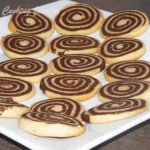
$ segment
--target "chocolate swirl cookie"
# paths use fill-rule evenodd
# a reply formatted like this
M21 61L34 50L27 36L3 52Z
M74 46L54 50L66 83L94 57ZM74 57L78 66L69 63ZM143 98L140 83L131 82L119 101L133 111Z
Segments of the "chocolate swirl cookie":
M11 97L12 97L14 101L22 101L30 99L35 94L35 90L34 86L30 83L26 81L20 79L8 77L0 77L0 97L6 98Z
M52 73L57 74L63 74L67 73L72 74L79 74L90 75L94 75L102 71L105 67L105 63L104 59L99 56L95 55L81 55L73 54L71 55L66 55L58 57L54 59L50 62L50 68Z
M99 41L91 37L80 35L72 35L68 36L61 36L56 38L50 42L50 50L54 53L59 55L74 54L93 54L97 52L99 48L100 43L99 42Z
M146 102L144 100L140 99L125 99L123 100L119 100L103 103L102 104L92 108L86 111L82 114L82 117L85 122L92 123L105 123L114 121L126 118L137 115L138 114L145 111L147 109L146 106Z
M99 88L100 88L100 84L98 80L95 78L88 76L84 75L72 74L64 74L60 75L54 75L48 76L42 79L40 85L40 87L44 94L48 96L50 98L60 98L62 97L69 98L73 99L77 101L82 101L87 100L91 98L97 93Z
M19 121L19 127L27 132L38 136L51 137L65 137L78 136L82 134L85 130L83 124L78 120L73 117L65 115L57 114L34 112L29 112L22 115Z
M100 100L101 101L111 101L122 100L130 98L141 98L146 100L149 99L150 93L150 82L144 81L115 81L117 82L113 82L105 85L101 88L99 92Z
M29 109L27 106L26 106L22 104L18 103L14 101L13 100L12 98L8 98L0 97L0 118L19 118L20 116L30 110Z
M19 58L23 57L38 58L44 56L48 50L48 46L47 42L43 39L39 37L35 36L19 34L11 34L4 37L3 36L2 43L2 48L5 54L10 58Z
M43 14L40 13L36 11L30 10L31 11L26 11L15 13L12 16L9 23L9 29L14 33L25 34L32 35L36 35L44 38L48 38L53 32L54 29L52 21L47 17Z
M104 38L113 37L123 37L134 38L140 35L145 32L148 28L149 24L149 20L147 16L147 15L142 12L135 10L128 10L124 11L121 11L114 14L107 18L104 23L101 30L101 34Z
M119 80L141 80L150 81L150 63L145 61L139 60L136 60L132 61L124 61L116 63L113 64L108 66L105 71L104 73L106 80L110 81L111 82Z
M85 35L90 34L94 32L99 29L104 19L102 13L96 8L92 6L85 4L76 4L66 7L62 10L59 13L56 17L55 20L55 25L56 29L60 34L65 35Z
M49 72L50 72L46 63L42 61L30 58L18 58L16 59L8 60L1 62L0 63L0 76L16 77L34 83L40 82L41 79L46 76L50 74Z
M106 61L106 63L111 64L122 61L133 60L137 59L142 56L144 55L145 51L145 47L143 43L140 40L128 38L111 38L102 43L100 50L100 56L102 56Z
M68 115L76 118L80 120L81 120L81 114L83 113L84 109L84 107L79 103L71 99L65 98L57 98L53 99L49 99L38 102L34 104L33 105L30 109L31 112L36 112L57 114Z

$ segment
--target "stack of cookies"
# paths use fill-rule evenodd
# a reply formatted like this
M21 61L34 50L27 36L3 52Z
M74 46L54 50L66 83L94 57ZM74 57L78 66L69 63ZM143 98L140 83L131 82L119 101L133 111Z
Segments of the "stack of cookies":
M5 55L11 59L1 62L0 63L0 117L19 118L19 127L25 131L34 135L45 137L66 137L79 136L85 132L85 123L105 123L130 117L138 114L146 110L146 101L150 95L150 63L137 59L144 55L146 49L142 41L134 38L139 36L145 32L148 28L149 22L148 17L142 12L135 10L131 10L118 12L105 19L102 13L96 7L85 4L73 4L62 9L58 14L53 22L49 17L35 11L14 13L9 22L9 29L13 33L2 38L1 42L1 46ZM50 99L42 100L34 104L29 108L17 102L31 99L36 93L34 83L39 84L41 91ZM86 111L84 107L80 102L88 100L98 94L101 104ZM41 60L49 51L59 56L52 60L48 64ZM104 71L105 80L112 82L102 86L99 79L93 76ZM106 40L101 43L98 39L88 36L86 36L99 30L101 36ZM61 36L49 41L47 40L52 34L55 29Z

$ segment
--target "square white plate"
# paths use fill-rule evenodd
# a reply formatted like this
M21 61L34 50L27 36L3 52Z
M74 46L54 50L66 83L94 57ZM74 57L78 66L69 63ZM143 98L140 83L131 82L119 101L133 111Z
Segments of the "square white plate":
M149 110L137 116L122 120L111 123L105 124L94 125L86 124L86 133L78 137L62 139L52 138L43 138L31 135L25 132L18 128L17 124L17 120L13 119L0 119L0 132L5 135L33 150L86 150L91 148L113 137L146 120L150 118L150 104L148 109ZM56 2L45 5L44 6L36 7L35 10L45 14L53 19L59 11L61 9L68 4L72 3L74 2L68 1L56 1ZM141 59L149 61L150 57L150 37L149 39L150 32L150 28L146 33L139 37L145 44L147 49L146 53ZM8 16L0 18L0 25L1 29L0 34L0 39L5 35L10 34L10 32L8 28L8 22L11 16ZM23 103L29 106L35 102L48 98L39 90L39 86L37 83L36 87L37 93L37 94L30 100ZM101 103L98 100L97 96L95 96L95 97L83 103L86 108L87 109L99 104ZM52 59L56 57L57 56L51 53L49 53L41 59L48 63L48 62ZM104 78L102 74L102 73L99 74L95 76L95 77L99 79L102 83L103 84L107 83ZM101 41L103 40L100 36L98 30L97 32L89 36L95 37ZM8 59L3 53L1 49L0 50L0 61L2 61ZM102 11L105 17L108 17L111 13L106 11ZM59 35L55 32L51 38L49 40Z

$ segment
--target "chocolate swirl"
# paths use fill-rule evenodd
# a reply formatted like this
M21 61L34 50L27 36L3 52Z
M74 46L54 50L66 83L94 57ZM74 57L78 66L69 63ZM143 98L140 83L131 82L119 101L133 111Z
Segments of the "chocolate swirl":
M87 94L91 92L98 86L99 86L99 81L96 79L92 77L83 75L65 74L61 75L54 75L48 76L42 79L40 85L41 90L45 93L45 91L48 91L53 92L57 94L59 94L63 96L75 96Z
M57 71L64 73L68 73L75 74L73 73L84 74L88 74L86 73L92 71L96 70L99 70L99 72L103 70L105 67L105 63L104 58L103 60L100 56L94 55L63 55L65 56L61 56L52 60L52 63Z
M84 109L84 107L79 103L73 100L66 98L57 98L53 99L49 99L38 102L33 105L30 109L31 112L37 112L46 113L67 115L77 118L81 119L81 114L83 113Z
M3 98L12 97L17 97L25 95L31 92L32 90L32 84L26 81L21 80L16 78L4 77L0 77L0 97L5 97Z
M16 31L17 33L35 35L47 32L50 30L52 30L52 23L50 19L44 15L38 12L31 10L27 12L25 12L25 11L17 13L14 13L11 18L11 20L16 29Z
M91 37L79 35L72 35L68 36L62 36L55 38L57 39L52 40L50 44L50 48L52 52L57 54L59 55L63 55L69 53L69 51L73 51L74 54L78 54L82 52L83 54L83 51L86 55L87 51L88 50L93 49L97 49L99 45L99 41L98 41L95 39Z
M136 82L138 81L116 81L118 82L113 82L105 85L100 89L99 94L103 97L109 100L123 100L127 98L130 98L135 97L142 94L150 87L150 83L148 82L140 81Z
M8 108L16 106L19 107L24 107L29 108L26 106L21 104L14 101L13 100L12 98L8 98L0 97L0 115Z
M143 13L139 11L133 10L128 10L126 11L122 11L114 14L107 18L102 27L102 32L104 36L110 37L117 36L121 36L132 32L136 29L140 27L142 27L146 24L147 16Z
M81 122L73 117L69 116L62 114L64 115L58 114L43 113L37 112L30 112L23 114L22 117L28 119L38 122L44 122L50 124L62 124L72 126L83 126Z
M100 52L101 56L109 58L113 58L123 56L127 54L129 54L137 51L143 47L143 43L140 40L127 38L113 38L111 39L110 39L105 42L101 45L101 49Z
M2 45L3 43L3 48L8 50L9 51L17 54L26 55L33 54L39 52L44 48L46 44L44 40L41 38L34 36L29 35L15 34L11 34L3 38Z
M144 108L146 106L146 102L144 100L140 99L125 99L123 100L119 100L107 102L92 108L86 111L82 114L82 117L85 122L90 122L90 116L105 115L118 115L122 113L129 112Z
M137 60L133 60L135 61L124 61L116 63L113 64L107 67L106 70L105 69L107 75L114 78L118 80L147 80L145 79L150 78L150 63L149 63L145 61Z
M27 77L39 75L46 72L48 69L48 67L46 63L42 61L30 58L19 58L15 59L4 61L0 63L0 71L8 74L12 76L16 76Z
M71 31L71 34L73 31L86 30L84 29L89 29L98 23L100 19L101 15L98 9L95 8L95 7L83 4L76 4L71 6L70 6L60 11L60 12L55 19L55 23L61 28L67 31Z

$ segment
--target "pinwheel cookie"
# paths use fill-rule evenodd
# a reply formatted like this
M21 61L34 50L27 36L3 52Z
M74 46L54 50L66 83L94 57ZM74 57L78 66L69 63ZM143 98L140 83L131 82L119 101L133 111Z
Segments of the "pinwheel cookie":
M13 98L14 101L19 102L27 100L33 97L35 93L35 89L33 85L31 83L20 79L8 77L0 77L0 97L6 98L10 97Z
M53 23L50 18L49 18L43 14L40 13L36 11L30 10L31 11L26 11L15 13L11 16L11 18L9 22L9 28L11 32L16 33L22 34L35 35L45 38L47 38L53 33L54 27Z
M40 87L44 94L50 98L60 98L62 97L69 98L73 99L77 101L84 101L89 99L96 95L100 87L100 85L99 81L95 78L88 76L84 75L72 74L64 74L60 75L51 75L46 77L41 80Z
M121 80L139 80L150 81L150 63L146 61L138 60L135 60L131 61L124 61L115 63L110 65L105 69L104 73L105 79L111 82Z
M121 100L133 98L134 99L140 99L149 100L150 94L150 82L144 81L118 81L110 83L109 83L105 85L102 87L101 88L99 92L99 97L100 101L104 102L111 101Z
M147 30L149 25L149 21L148 16L144 13L140 11L136 10L128 10L124 11L121 11L114 14L107 18L103 24L102 28L101 29L101 36L104 38L115 37L119 37L134 38L142 34Z
M30 109L31 112L36 112L47 113L62 114L74 117L80 120L81 120L81 115L84 111L84 106L76 101L72 100L73 99L63 98L53 98L55 99L51 99L43 100L32 105Z
M50 42L50 51L58 55L76 54L93 54L98 52L100 46L100 42L97 40L93 38L88 36L78 35L71 35L69 36L61 36L54 39Z
M104 70L105 66L105 62L104 59L99 56L95 55L79 55L75 54L77 55L64 55L56 58L51 61L49 65L50 65L51 72L54 74L67 74L65 73L74 74L93 75L94 75Z
M23 114L19 120L19 127L25 131L34 135L40 136L43 137L67 137L78 136L84 133L85 131L85 129L82 123L83 122L81 122L73 117L66 115L62 114L64 115L54 113L50 114L50 113L30 112Z
M38 58L43 56L47 53L48 49L48 43L43 39L39 37L31 35L15 34L11 34L2 38L1 45L2 43L2 48L5 54L10 58L20 58L24 57L33 58Z
M99 51L100 56L101 56L105 59L106 63L111 64L122 61L133 60L135 60L143 56L145 52L145 47L142 41L136 39L126 38L112 38L105 41L101 44L100 53Z
M70 5L61 10L58 14L55 19L55 27L58 32L63 35L85 35L90 34L94 32L100 28L104 19L102 13L96 8L92 6L85 4L73 4L75 5Z
M0 97L0 118L18 118L23 114L29 111L29 108L26 106L22 104L20 104L14 101L13 100L12 98L8 98Z
M85 122L96 124L99 123L105 123L114 121L130 117L137 115L142 112L146 111L147 107L146 106L146 102L144 100L140 99L125 99L123 100L119 100L107 102L101 104L90 109L86 111L82 114L82 117Z
M13 77L19 78L33 83L38 83L44 77L50 74L50 70L47 64L44 62L43 61L31 58L16 58L18 59L5 60L7 61L0 62L0 76Z

